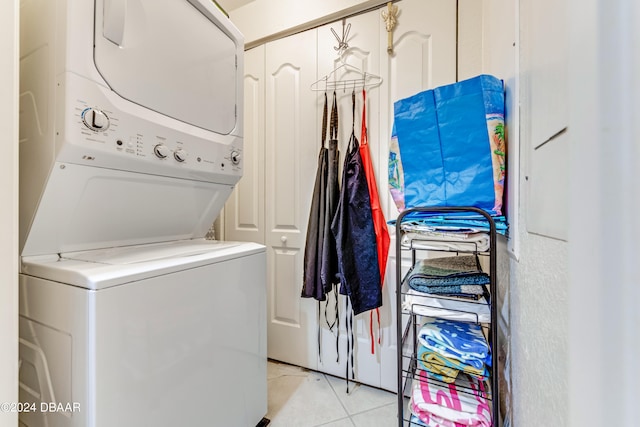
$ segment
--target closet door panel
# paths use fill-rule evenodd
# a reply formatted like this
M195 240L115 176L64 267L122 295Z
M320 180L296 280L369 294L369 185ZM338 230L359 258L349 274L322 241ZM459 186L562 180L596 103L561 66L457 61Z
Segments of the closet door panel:
M427 89L456 82L456 2L452 0L404 0L397 3L399 10L396 28L393 33L394 45L392 54L386 54L387 34L383 20L380 20L381 74L385 82L380 92L380 138L385 141L386 150L380 150L379 161L381 172L379 176L381 203L387 220L397 217L398 212L388 190L388 147L393 124L393 102ZM392 391L396 389L396 339L394 318L395 306L395 278L392 270L396 261L392 259L387 268L387 281L383 295L383 308L381 312L381 320L383 327L380 354L381 378L381 387Z
M265 244L265 229L264 225L265 211L265 189L264 185L265 163L265 148L264 125L265 114L264 105L265 77L264 72L265 46L263 45L245 52L244 89L244 146L241 156L243 164L243 177L236 186L225 207L225 239L237 241L251 241Z
M268 356L273 359L317 370L317 305L315 301L301 298L304 250L308 217L315 175L318 152L315 95L309 88L316 79L316 29L305 32L266 44L266 76L265 121L266 167L265 178L266 198L265 203L268 286Z

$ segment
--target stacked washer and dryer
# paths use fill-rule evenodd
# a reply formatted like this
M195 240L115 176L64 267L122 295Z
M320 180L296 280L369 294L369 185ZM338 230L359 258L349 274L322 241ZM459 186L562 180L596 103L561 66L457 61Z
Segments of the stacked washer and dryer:
M20 377L21 425L31 427L256 426L266 413L266 303L264 247L258 244L211 241L203 239L242 174L243 37L211 0L25 0L21 2L20 161Z

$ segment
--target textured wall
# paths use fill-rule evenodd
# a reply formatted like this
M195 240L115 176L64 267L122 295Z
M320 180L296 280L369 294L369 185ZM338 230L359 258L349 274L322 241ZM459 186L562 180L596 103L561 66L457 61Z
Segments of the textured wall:
M512 261L511 284L511 341L513 400L513 425L520 427L548 427L568 425L568 386L567 382L568 366L568 246L565 242L535 235L523 231L521 235L521 256L519 262Z

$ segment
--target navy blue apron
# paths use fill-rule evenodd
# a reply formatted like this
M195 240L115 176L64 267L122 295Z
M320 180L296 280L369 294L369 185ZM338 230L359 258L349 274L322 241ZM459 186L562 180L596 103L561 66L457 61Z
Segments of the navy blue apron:
M359 148L359 144L352 125L352 132L347 152L344 161L342 183L337 211L332 223L331 228L336 240L340 281L340 294L347 294L353 309L354 315L380 307L382 303L382 294L377 249L377 244L372 215L368 185ZM355 114L355 92L352 96L354 116Z

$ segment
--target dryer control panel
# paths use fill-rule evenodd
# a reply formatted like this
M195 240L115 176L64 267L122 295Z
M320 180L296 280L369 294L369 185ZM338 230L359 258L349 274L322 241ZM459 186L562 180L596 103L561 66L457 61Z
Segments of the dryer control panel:
M191 179L230 184L234 185L243 173L242 138L234 135L222 135L192 126L131 103L126 103L129 110L112 104L104 93L109 89L85 81L68 73L65 82L68 102L64 107L72 109L71 114L67 114L65 130L59 143L62 148L59 161Z

